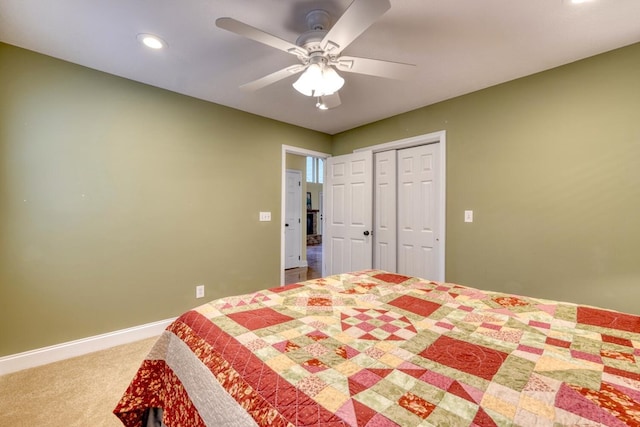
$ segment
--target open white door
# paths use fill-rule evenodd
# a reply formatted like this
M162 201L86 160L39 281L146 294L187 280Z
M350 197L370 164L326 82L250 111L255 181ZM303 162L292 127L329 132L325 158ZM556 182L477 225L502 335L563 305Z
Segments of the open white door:
M373 210L372 197L372 151L365 151L352 154L333 157L327 159L327 171L324 190L327 196L325 207L325 224L323 240L323 257L324 263L323 276L372 268L372 214Z

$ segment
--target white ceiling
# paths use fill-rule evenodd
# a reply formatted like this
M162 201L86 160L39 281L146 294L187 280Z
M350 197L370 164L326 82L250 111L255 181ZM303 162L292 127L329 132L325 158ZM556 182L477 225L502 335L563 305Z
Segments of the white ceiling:
M0 0L0 40L4 42L112 74L277 120L332 134L444 100L640 41L640 0L595 0L575 6L567 0L391 0L392 8L344 50L343 54L416 64L418 71L409 81L399 81L341 72L346 82L340 93L343 105L324 112L315 108L315 101L296 92L291 85L296 77L291 77L250 94L237 87L297 62L296 57L215 27L215 18L229 16L293 43L299 34L306 30L305 16L308 11L319 8L328 11L335 21L350 4L350 0ZM152 33L161 36L169 45L163 51L152 51L136 40L137 33Z

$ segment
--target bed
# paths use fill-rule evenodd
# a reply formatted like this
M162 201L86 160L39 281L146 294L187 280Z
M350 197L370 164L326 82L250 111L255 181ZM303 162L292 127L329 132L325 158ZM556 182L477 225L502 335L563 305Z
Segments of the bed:
M640 316L579 305L488 291L373 270L343 274L212 301L182 315L166 329L142 364L114 411L125 426L370 426L624 426L640 426Z

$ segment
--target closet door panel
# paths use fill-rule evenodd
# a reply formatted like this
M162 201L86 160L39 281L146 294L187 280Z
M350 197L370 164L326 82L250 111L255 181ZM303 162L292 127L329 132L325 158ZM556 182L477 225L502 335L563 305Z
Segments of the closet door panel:
M372 200L373 178L372 153L369 151L327 158L327 173L325 186L327 194L327 201L328 207L326 211L324 239L327 243L323 246L323 256L324 264L323 275L331 275L372 268L372 240L371 236L373 204Z
M436 164L438 145L433 144L398 150L398 249L398 273L421 277L427 279L433 279L437 273L437 261L434 254L436 222L436 204L438 200L436 177L437 177Z
M392 272L397 271L397 218L396 213L397 209L397 181L396 150L377 153L374 156L374 205L373 262L373 267Z

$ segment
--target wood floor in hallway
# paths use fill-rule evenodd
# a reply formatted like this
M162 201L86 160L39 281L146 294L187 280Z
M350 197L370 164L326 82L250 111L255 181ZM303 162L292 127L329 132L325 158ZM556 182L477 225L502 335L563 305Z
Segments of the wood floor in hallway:
M285 270L285 284L288 284L322 277L322 244L319 245L307 246L307 259L308 267L299 267Z

